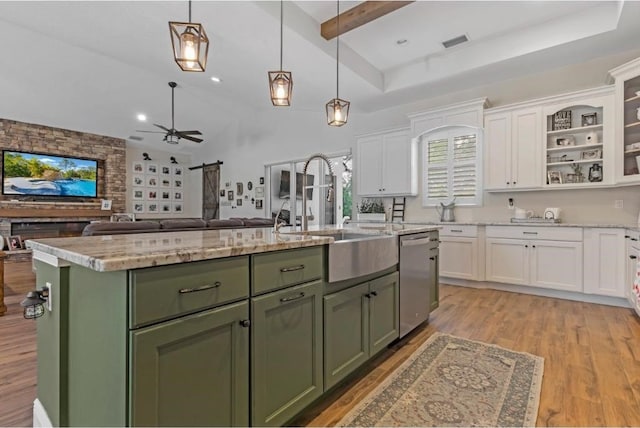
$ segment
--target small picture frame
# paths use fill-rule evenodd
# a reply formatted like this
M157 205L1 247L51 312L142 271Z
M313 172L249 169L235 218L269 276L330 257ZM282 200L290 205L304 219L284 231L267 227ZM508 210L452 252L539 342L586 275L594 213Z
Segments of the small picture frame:
M242 206L243 204L243 203L242 199L237 199L236 202L236 206Z
M584 160L598 160L602 158L602 153L601 149L594 149L592 150L586 150L581 153L581 159Z
M562 174L560 171L549 171L548 174L548 184L561 184L563 183Z
M183 170L181 166L174 166L173 170L173 174L176 176L181 176L183 174Z
M135 174L137 175L133 175L133 185L136 186L144 186L145 182L145 177L142 175Z
M581 119L581 126L585 127L586 126L592 126L597 125L597 112L593 112L593 113L582 114Z
M161 181L161 186L164 187L171 187L171 180L168 178L163 178Z
M177 188L181 188L182 186L182 180L180 179L175 179L174 181L174 185L173 187Z
M150 176L148 177L147 178L147 184L146 182L147 187L157 187L157 182L158 180L156 176Z
M171 173L171 168L169 166L165 165L164 165L162 166L161 167L161 174L164 175L170 175Z
M164 203L162 204L161 205L161 212L167 213L171 212L171 204L169 203Z
M144 199L144 189L142 188L133 188L133 192L132 197L133 200L140 200Z
M144 166L142 162L134 162L132 168L134 173L143 173L144 171Z
M146 173L149 174L153 175L157 175L158 171L158 167L157 164L147 164L147 168Z
M566 175L565 173L564 182L567 183L578 183L577 174L571 173L567 173Z
M236 185L236 190L237 196L241 196L243 193L243 187L244 187L242 182L237 182Z
M9 250L19 250L23 248L23 243L20 235L13 235L6 238L7 240L7 246Z
M173 204L173 212L178 213L184 212L183 211L183 207L181 202L177 202Z
M112 214L110 218L111 223L112 222L131 222L135 221L135 214L131 213L119 213L115 214Z
M134 202L133 207L134 214L135 213L144 213L144 203L140 202Z
M264 177L260 177L259 179L259 183L260 185L264 185Z
M221 189L220 192L220 197L224 197L226 196L226 192L225 189Z
M232 190L228 190L227 195L228 195L227 197L229 201L233 201L234 199L234 191Z
M256 199L255 202L255 208L258 209L263 209L263 199Z
M112 204L112 200L104 199L102 199L101 202L101 210L111 210Z
M179 199L181 202L182 198L182 192L178 191L176 192L174 192L174 200L178 201Z
M253 183L250 181L248 181L247 184L247 190L251 191L253 188Z
M163 191L161 195L161 199L164 200L170 200L170 192L168 191Z
M565 110L557 112L553 115L553 121L552 126L553 130L557 130L570 129L572 126L572 114L571 110Z
M256 186L255 189L255 196L256 198L260 198L264 197L264 186Z
M146 208L148 213L157 213L158 211L158 203L156 202L149 202L148 204L147 202Z

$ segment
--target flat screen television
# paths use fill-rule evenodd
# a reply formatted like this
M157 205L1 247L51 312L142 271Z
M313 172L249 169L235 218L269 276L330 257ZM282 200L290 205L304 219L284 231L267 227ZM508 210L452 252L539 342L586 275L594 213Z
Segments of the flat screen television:
M92 159L62 156L38 153L3 150L2 177L3 181L2 194L10 196L59 197L97 198L97 161Z
M290 196L290 171L286 170L282 170L281 174L279 192L279 198L286 198ZM303 174L296 171L296 199L302 199ZM310 186L314 184L314 176L307 174L307 186ZM307 189L307 199L310 200L312 199L313 189Z

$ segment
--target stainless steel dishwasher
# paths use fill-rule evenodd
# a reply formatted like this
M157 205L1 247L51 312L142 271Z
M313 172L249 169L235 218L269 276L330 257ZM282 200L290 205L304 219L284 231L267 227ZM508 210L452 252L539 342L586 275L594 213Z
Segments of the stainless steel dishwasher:
M439 254L438 245L438 231L427 232L400 236L399 262L400 266L399 278L400 322L400 337L404 336L420 324L427 320L431 309L437 307L438 297L438 258Z

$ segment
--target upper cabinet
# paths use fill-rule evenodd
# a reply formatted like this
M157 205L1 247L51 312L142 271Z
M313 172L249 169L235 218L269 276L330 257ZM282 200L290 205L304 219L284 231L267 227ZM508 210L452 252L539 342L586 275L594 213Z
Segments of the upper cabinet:
M622 65L610 71L610 76L615 82L615 124L616 142L615 151L616 155L615 164L617 173L616 181L620 183L635 183L640 182L640 65L640 58Z
M611 87L599 92L598 96L569 96L565 99L544 108L544 135L545 187L590 187L600 185L611 185L614 181L614 116L613 112L614 98Z
M400 196L417 195L417 143L410 138L408 129L400 129L363 136L357 139L357 180L358 196Z
M523 189L540 187L542 183L540 162L542 133L541 107L529 107L518 109L488 113L485 116L485 189L490 190L515 189Z

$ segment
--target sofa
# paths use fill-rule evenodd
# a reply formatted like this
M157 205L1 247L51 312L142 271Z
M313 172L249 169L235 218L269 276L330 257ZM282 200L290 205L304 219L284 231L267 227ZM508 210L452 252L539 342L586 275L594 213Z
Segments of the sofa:
M188 219L171 219L145 220L129 222L99 222L91 223L83 229L82 236L117 235L122 234L145 233L177 231L206 230L229 229L267 227L273 226L273 220L266 218L244 218L214 219L206 221L202 219Z

